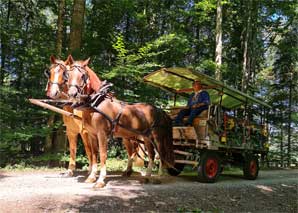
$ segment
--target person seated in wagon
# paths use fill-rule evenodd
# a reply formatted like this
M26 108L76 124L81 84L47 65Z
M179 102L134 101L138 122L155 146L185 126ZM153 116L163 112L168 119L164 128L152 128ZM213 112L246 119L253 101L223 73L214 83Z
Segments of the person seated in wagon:
M188 119L185 125L187 126L191 126L195 117L199 115L205 110L207 110L209 105L210 105L210 99L209 95L207 91L203 90L203 87L200 81L196 80L192 83L192 88L183 89L176 91L179 93L184 92L188 92L193 91L193 92L190 97L187 104L187 108L180 111L174 121L174 125L179 126L183 126L183 119L184 117L189 115Z

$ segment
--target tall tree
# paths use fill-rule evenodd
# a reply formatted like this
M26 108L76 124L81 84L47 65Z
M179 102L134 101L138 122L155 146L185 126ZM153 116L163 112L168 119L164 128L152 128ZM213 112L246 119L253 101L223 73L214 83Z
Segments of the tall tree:
M216 31L215 29L216 37L216 41L215 60L216 68L215 73L215 77L217 80L221 80L222 76L221 72L222 60L222 2L221 0L217 0L217 6L216 25Z
M62 56L62 52L63 34L63 26L65 10L65 0L59 0L58 11L57 29L56 47L56 54L59 58L60 57Z
M252 16L252 1L254 0L248 0L243 2L246 3L244 7L246 12L246 16L245 17L247 21L244 29L244 34L242 38L243 52L242 74L242 79L241 90L246 93L250 78L250 61L249 48L251 48L249 45L249 41L251 36Z
M1 44L1 59L0 78L0 85L3 85L4 81L5 73L5 66L7 50L8 47L7 46L9 42L8 41L8 34L7 36L9 25L10 14L11 6L11 1L9 0L7 4L7 7L8 8L1 8L2 15L6 17L1 17L1 30L0 34ZM4 11L6 11L6 16L3 14L5 14ZM4 6L5 7L6 5Z
M65 0L59 0L58 7L58 14L57 25L56 40L56 44L55 51L56 55L60 58L62 56L63 38L63 30L64 24L63 26L64 21L65 7ZM53 131L49 134L48 134L45 140L45 152L48 152L53 151L54 147L54 144L60 143L54 141L57 140L56 133L56 131ZM58 120L61 120L61 116L58 115L54 113L51 113L48 119L47 124L48 126L53 128L54 124L57 123ZM62 142L64 141L62 140L61 140Z
M80 55L81 50L81 45L83 32L84 24L85 4L85 0L74 0L73 10L72 14L71 23L70 35L69 52L70 53L76 56Z

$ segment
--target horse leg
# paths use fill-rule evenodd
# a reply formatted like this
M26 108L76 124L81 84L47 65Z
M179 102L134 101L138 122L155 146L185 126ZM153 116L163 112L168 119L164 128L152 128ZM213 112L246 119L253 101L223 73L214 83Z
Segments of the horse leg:
M159 166L158 175L161 176L163 175L163 167L162 162L159 155L158 156L159 162Z
M87 156L89 162L88 169L88 174L92 173L91 172L92 166L92 157L91 144L90 144L87 131L82 131L80 134L82 139L83 145L84 143L85 152Z
M126 170L123 172L122 176L129 177L130 177L133 171L132 167L134 158L136 154L137 149L136 151L135 146L135 142L132 140L124 139L123 137L123 142L127 151L128 157L128 161Z
M145 145L148 153L149 163L148 161L148 166L146 171L146 175L144 176L149 177L150 177L152 173L152 169L154 165L155 152L154 147L151 142L150 139L145 139L144 142Z
M94 188L102 188L105 186L105 182L104 181L106 177L107 171L106 173L106 168L107 150L107 137L105 133L103 132L101 132L97 134L98 141L100 154L100 164L101 168L100 170L100 174L99 178L94 186Z
M97 167L97 156L98 154L97 141L96 139L91 137L87 132L83 132L85 133L81 134L85 149L86 153L88 157L89 163L88 173L89 175L87 179L84 181L87 183L92 183L96 181Z
M73 173L76 167L76 160L77 142L77 138L78 134L76 133L70 132L72 131L67 130L67 134L69 145L70 156L68 169L66 174L63 175L66 177L72 177L73 175Z

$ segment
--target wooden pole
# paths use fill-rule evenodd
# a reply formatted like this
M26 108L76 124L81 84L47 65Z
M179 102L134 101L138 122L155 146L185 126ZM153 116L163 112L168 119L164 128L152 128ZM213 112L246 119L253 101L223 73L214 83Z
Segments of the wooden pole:
M66 116L74 118L80 120L82 120L82 118L76 115L75 115L72 113L59 108L46 103L42 102L42 100L36 99L29 99L29 100L31 103L42 107L53 111Z

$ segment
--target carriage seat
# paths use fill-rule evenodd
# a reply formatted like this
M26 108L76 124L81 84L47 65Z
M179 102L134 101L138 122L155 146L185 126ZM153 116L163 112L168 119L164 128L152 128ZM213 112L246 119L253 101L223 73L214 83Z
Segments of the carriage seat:
M200 120L208 120L209 109L210 107L208 109L203 111L198 115L197 115L193 121L193 124L194 126L198 124ZM185 116L183 119L183 122L186 123L188 119L189 116Z

